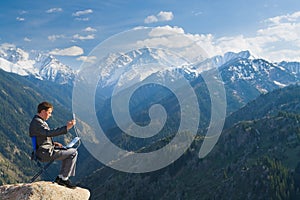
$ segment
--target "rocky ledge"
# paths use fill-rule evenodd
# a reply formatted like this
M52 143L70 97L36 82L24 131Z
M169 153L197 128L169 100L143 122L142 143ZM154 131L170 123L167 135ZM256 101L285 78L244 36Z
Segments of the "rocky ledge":
M26 183L7 185L0 186L0 199L3 200L40 200L44 199L51 200L88 200L90 196L89 190L83 188L77 187L75 189L71 189L51 182L40 181L38 182L30 183Z

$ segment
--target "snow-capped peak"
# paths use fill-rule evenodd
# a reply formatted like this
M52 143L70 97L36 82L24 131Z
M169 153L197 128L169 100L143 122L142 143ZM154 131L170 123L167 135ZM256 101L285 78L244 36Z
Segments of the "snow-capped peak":
M186 61L166 51L158 49L143 48L122 54L118 54L110 55L100 64L100 83L102 87L113 85L118 82L118 86L121 86L126 83L128 85L130 81L141 81L143 80L152 74L161 71L169 70L177 68L182 65L186 64Z
M0 67L5 71L14 73L18 74L22 76L29 76L34 77L38 79L45 80L49 80L60 84L64 84L68 83L71 84L73 80L75 75L73 70L69 67L63 64L57 60L54 56L33 51L27 52L19 48L12 44L2 44L0 47Z
M225 64L226 63L230 61L232 61L238 59L249 59L251 56L250 52L247 49L246 51L242 51L237 53L232 52L228 52L226 53L222 56L219 55L212 58L211 60L214 66L218 67Z
M0 44L0 57L5 59L9 61L9 62L16 63L20 61L28 60L29 56L29 54L23 50L11 44L4 43L6 44Z

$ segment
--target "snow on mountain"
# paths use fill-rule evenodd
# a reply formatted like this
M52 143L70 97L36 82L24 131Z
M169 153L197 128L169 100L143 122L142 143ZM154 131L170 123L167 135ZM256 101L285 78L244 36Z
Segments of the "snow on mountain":
M141 81L153 74L158 72L177 69L177 68L186 64L186 61L171 54L170 53L160 49L153 49L145 48L143 49L135 50L125 54L117 54L110 55L106 58L103 61L100 65L100 78L99 83L101 87L107 87L112 86L117 83L120 88L124 85L128 86L138 81Z
M39 75L44 79L45 79L62 84L70 83L74 80L75 76L75 72L69 67L68 66L63 64L57 60L54 56L50 55L37 54L39 55L35 57L36 64L35 62L34 67L38 69L39 69Z
M261 59L250 59L240 58L234 62L230 62L226 63L220 67L221 71L226 71L227 75L226 76L226 80L229 81L233 82L237 80L244 80L261 81L269 79L270 80L277 80L275 81L280 82L283 84L290 84L296 82L298 78L294 74L290 73L284 68L279 65L271 63L265 60Z
M9 44L4 44L0 46L0 67L5 71L15 73L24 76L31 74L35 74L37 77L38 70L33 67L35 61L31 60L29 60L29 54L21 49Z
M281 65L274 63L269 62L263 59L238 58L230 60L219 67L219 70L224 83L228 99L227 100L229 105L232 110L228 111L231 112L246 104L248 102L254 99L258 96L263 93L267 93L274 90L287 86L291 84L295 84L300 82L300 76L296 75L297 74L291 72Z
M178 74L182 75L188 80L193 81L193 83L203 84L200 77L203 72L208 71L212 68L218 67L227 95L229 108L228 113L232 112L254 99L261 94L296 83L300 82L300 76L295 74L294 71L299 71L299 67L293 68L293 72L287 69L288 64L284 65L282 64L272 63L262 59L257 59L252 56L249 51L244 51L237 53L229 52L221 56L216 56L210 59L191 64L186 62L185 60L181 60L177 57L156 49L146 49L135 50L124 54L107 56L102 63L100 72L101 74L98 84L98 92L105 97L109 98L113 90L117 87L119 92L120 91L144 80L151 81L155 81L169 83L178 78ZM145 96L152 94L144 93ZM298 66L294 62L293 66Z
M278 66L281 66L292 73L296 75L300 76L300 63L298 62L288 62L285 61L278 63Z
M2 44L0 47L0 68L5 71L14 73L18 74L22 76L28 76L43 80L49 80L61 84L71 84L75 76L75 72L69 67L59 62L56 58L51 55L44 54L33 51L29 53L13 45L9 44Z
M246 87L253 87L261 93L267 92L279 87L283 87L287 85L299 82L299 77L295 73L299 71L300 63L289 64L291 63L272 63L262 59L256 59L251 55L249 51L242 51L238 53L228 52L222 56L218 56L195 63L188 63L184 60L173 55L168 52L158 49L145 48L122 54L118 54L110 55L101 62L100 67L100 78L98 87L104 89L110 88L109 91L116 86L121 88L124 87L129 87L133 84L144 80L153 75L161 80L163 78L170 80L175 77L178 73L182 75L188 80L192 80L198 77L203 71L207 71L213 68L218 67L225 85L231 85L235 92L242 92L241 80L242 81L249 86ZM239 91L235 88L239 88Z
M112 88L116 86L121 87L125 86L128 87L137 82L144 80L154 74L160 73L159 77L167 76L174 76L179 73L191 80L198 77L204 71L210 70L213 67L218 67L225 84L236 84L242 80L247 81L262 91L269 91L270 88L288 85L292 83L299 82L300 72L300 63L296 62L291 62L271 63L262 59L256 59L252 57L249 51L242 51L237 53L231 52L226 53L222 56L218 56L194 63L187 63L187 61L167 51L160 49L144 48L125 53L111 54L104 58L98 66L100 75L99 84L99 88ZM54 56L33 51L27 52L10 44L2 44L0 47L0 66L3 70L24 76L28 76L44 80L48 80L62 84L72 84L75 77L75 72L69 67L61 63ZM209 65L204 64L206 61ZM171 77L166 78L173 79Z
M223 55L224 56L219 55L215 56L214 57L209 59L212 63L214 67L218 67L224 65L224 64L229 62L233 62L237 59L250 59L251 55L249 51L243 51L236 53L232 52L228 52Z
M206 84L201 77L201 74L212 69L217 67L223 82L226 92L228 107L228 114L235 111L260 95L292 84L300 83L300 76L295 72L299 72L300 63L273 63L263 59L254 58L249 51L243 51L238 53L228 52L222 56L218 56L195 63L189 63L182 59L161 50L145 48L123 54L111 55L103 59L100 65L100 77L97 90L101 95L101 99L110 99L112 92L116 87L118 92L131 86L135 83L139 83L145 80L152 82L176 83L176 80L179 74L184 77L195 85ZM141 98L151 98L152 93L147 89Z
M186 78L190 79L198 77L203 71L207 71L214 67L218 67L225 82L234 82L240 80L247 80L252 84L257 83L259 88L263 88L263 82L266 82L281 86L290 84L299 81L299 77L295 73L299 73L300 63L279 63L281 64L271 63L262 59L256 59L252 57L249 51L242 51L238 53L229 52L221 56L216 56L201 62L191 64L175 56L161 50L144 48L146 49L136 50L126 54L114 55L110 55L110 57L105 59L107 61L101 65L100 73L101 73L100 83L102 87L112 86L117 83L120 86L126 84L130 84L131 81L141 81L153 74L165 71L171 71L183 74ZM210 65L202 64L206 62L210 62Z

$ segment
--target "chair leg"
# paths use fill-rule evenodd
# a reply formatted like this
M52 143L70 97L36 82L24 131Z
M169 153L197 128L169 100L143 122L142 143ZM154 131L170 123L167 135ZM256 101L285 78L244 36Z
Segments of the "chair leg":
M30 181L31 183L34 182L43 172L51 181L51 178L48 172L46 171L49 166L54 162L52 161L50 161L50 162L43 166L39 163L41 162L37 162L37 165L41 168L40 171L39 171L32 177ZM54 182L53 180L52 182Z

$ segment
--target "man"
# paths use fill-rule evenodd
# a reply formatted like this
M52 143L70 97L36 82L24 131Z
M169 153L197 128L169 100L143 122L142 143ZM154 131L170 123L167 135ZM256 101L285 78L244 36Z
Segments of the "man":
M48 162L52 160L62 160L60 174L56 177L55 182L59 184L70 188L74 188L76 187L69 179L70 176L74 176L75 172L77 156L77 150L73 148L68 149L64 149L62 144L57 142L53 142L52 137L62 135L67 133L76 123L74 119L68 122L65 126L51 130L46 122L52 114L53 108L52 104L48 102L43 102L38 105L37 110L37 114L33 118L30 124L29 131L30 137L36 136L36 144L37 148L36 152L37 158L43 162Z

